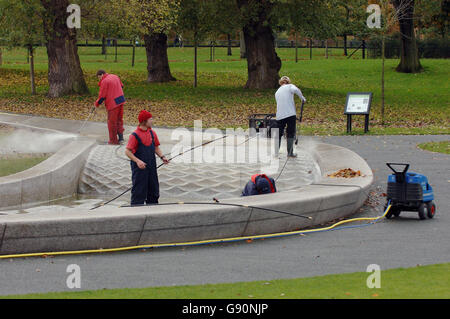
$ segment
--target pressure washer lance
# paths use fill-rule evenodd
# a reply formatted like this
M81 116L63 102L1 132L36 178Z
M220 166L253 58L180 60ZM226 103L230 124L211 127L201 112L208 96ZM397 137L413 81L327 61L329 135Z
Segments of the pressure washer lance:
M245 208L261 210L266 211L302 218L312 220L312 217L303 215L300 215L288 212L263 207L231 203L224 203L220 202L214 197L215 202L175 202L165 203L153 204L156 206L189 205L215 205L226 206L241 207ZM149 205L141 204L143 205L136 205L132 206L130 205L126 205L120 206L121 208L130 207L153 206Z
M303 116L304 104L305 102L302 100L300 115L298 119L296 119L300 122L298 123L302 123ZM295 145L298 145L298 136L296 133L296 138Z
M215 196L213 199L214 203L211 204L218 204L227 206L231 206L244 207L257 209L269 211L273 212L280 213L293 216L304 218L312 220L312 217L308 216L295 214L279 210L276 210L267 208L252 206L239 204L227 203L221 203Z
M127 158L122 157L118 155L118 150L124 145L120 145L118 146L117 146L114 152L115 152L115 155L118 159L130 162L131 161ZM236 146L236 147L246 143L250 140L256 137L260 136L260 133L258 133L253 136L249 136L247 139L240 143L234 146ZM213 142L212 140L211 142Z
M195 149L206 145L225 138L228 136L226 135L225 135L221 137L213 140L208 141L200 145L195 146L186 151L181 152L178 154L169 159L169 161L170 161L182 155L194 150ZM113 198L90 209L90 210L94 210L98 208L106 205L110 203L118 198L122 196L126 193L132 189L132 187L130 187L120 194ZM158 170L164 163L163 163L158 166L157 167Z
M86 124L87 122L91 117L94 113L96 109L96 107L93 107L90 112L88 116L84 121L79 129L77 133L79 134L82 130Z

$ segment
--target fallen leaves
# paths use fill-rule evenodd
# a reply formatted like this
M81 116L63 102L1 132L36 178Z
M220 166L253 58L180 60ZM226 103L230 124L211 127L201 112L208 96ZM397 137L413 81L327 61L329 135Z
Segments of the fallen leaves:
M127 99L124 116L126 124L136 124L137 113L143 108L149 108L155 115L155 126L193 126L193 119L202 119L204 127L248 127L247 116L252 113L273 113L276 108L272 90L248 90L243 88L247 78L245 68L239 71L224 69L219 61L211 71L201 71L199 88L192 88L193 74L176 68L173 73L178 81L167 83L153 83L149 85L146 81L146 69L138 69L116 70L125 85L125 95ZM45 96L48 86L47 73L45 68L36 70L35 79L38 91L38 95L30 96L29 69L0 68L0 95L6 99L0 100L0 110L18 113L79 120L85 120L97 96L98 88L95 73L97 69L88 64L84 72L86 81L92 95L84 96L73 95L58 99L50 99ZM391 130L395 133L417 129L416 133L424 134L431 131L447 132L448 114L444 107L440 108L434 107L442 102L423 103L431 99L414 99L414 103L399 98L386 109L386 125L382 125L377 102L373 106L371 117L371 128L379 130ZM301 129L303 134L323 135L343 133L345 129L345 118L342 114L343 103L345 99L345 92L340 87L337 92L322 89L322 83L313 78L304 84L308 100ZM362 129L364 125L363 120L354 118L354 129ZM105 121L106 113L99 111L93 121ZM105 63L104 59L93 56L89 63ZM186 61L180 52L180 57L170 60L175 63ZM223 62L241 61L226 57ZM138 59L142 64L147 61ZM26 63L15 61L14 64Z
M327 175L328 177L335 178L348 178L362 177L366 176L362 174L360 170L356 171L350 168L344 168L346 169L341 169L336 172Z
M208 105L193 105L188 101L172 101L168 100L151 102L147 100L128 98L124 108L124 123L130 125L137 125L137 116L142 109L147 109L153 113L155 126L184 127L192 127L194 124L194 120L202 120L203 127L216 127L220 128L233 127L248 127L248 115L252 113L266 112L270 113L274 111L270 106L234 104L225 106L212 102ZM48 117L75 120L85 120L89 115L96 97L74 97L58 98L36 97L36 100L23 100L14 98L8 99L0 99L0 110L10 112L22 114L29 114ZM89 120L99 122L106 122L107 116L104 106L100 106Z
M367 198L364 204L364 206L371 207L372 209L376 209L381 205L383 205L386 201L385 196L386 198L387 194L383 192L383 188L379 186L378 186L371 190L370 190ZM362 209L361 207L361 212L364 211L363 207Z

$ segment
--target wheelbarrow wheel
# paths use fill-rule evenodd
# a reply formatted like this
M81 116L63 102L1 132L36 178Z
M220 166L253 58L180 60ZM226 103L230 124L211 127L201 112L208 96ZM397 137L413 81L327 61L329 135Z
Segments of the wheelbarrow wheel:
M424 203L420 203L419 207L418 208L418 214L420 219L422 220L426 219L425 209L426 211L425 205Z
M429 219L433 218L436 212L436 205L432 201L427 203L427 215Z

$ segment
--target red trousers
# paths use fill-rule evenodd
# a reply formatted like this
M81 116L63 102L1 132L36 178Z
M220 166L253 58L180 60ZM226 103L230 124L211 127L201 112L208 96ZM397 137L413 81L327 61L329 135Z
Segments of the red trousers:
M123 104L120 104L120 105L111 110L108 111L108 120L109 140L108 144L118 144L118 134L123 134L124 130L123 123Z

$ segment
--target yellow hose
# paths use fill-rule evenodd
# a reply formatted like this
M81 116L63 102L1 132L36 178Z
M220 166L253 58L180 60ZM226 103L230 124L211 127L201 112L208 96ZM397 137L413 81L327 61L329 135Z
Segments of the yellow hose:
M305 230L301 230L269 234L227 238L213 239L190 242L175 243L155 244L151 244L132 246L115 248L69 251L49 252L31 253L4 255L0 255L0 259L45 256L70 255L94 253L98 253L113 252L133 250L147 248L160 248L164 247L187 246L204 244L221 243L244 240L262 239L267 238L301 234L330 230L340 225L357 221L376 221L386 216L392 205L389 204L385 211L381 216L377 217L356 218L340 221L330 226L321 228Z

